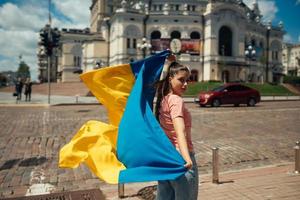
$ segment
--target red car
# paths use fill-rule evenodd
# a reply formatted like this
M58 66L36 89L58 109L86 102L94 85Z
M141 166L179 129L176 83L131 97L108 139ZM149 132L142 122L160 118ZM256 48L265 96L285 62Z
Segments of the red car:
M217 107L223 104L232 104L235 106L239 106L239 104L246 104L249 106L255 106L256 103L260 102L260 93L256 90L238 83L229 83L224 85L223 85L212 90L207 92L202 92L199 94L199 98L198 100L199 104L203 107L207 105L211 105L213 107Z

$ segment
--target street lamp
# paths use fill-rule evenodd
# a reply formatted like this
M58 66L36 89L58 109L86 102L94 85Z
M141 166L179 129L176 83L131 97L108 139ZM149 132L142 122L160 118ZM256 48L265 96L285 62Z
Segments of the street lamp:
M142 43L138 43L137 46L138 49L142 50L143 54L143 58L147 57L146 56L146 51L152 47L153 46L149 43L147 41L146 37L143 37L142 39Z
M268 78L269 70L269 44L270 34L271 26L271 22L268 22L267 27L267 31L266 35L267 39L267 45L266 49L267 47L266 52L267 52L266 59L266 82L270 81L269 80Z
M249 68L251 67L250 63L252 63L250 62L256 60L256 50L251 46L253 45L248 45L246 49L245 48L245 53L246 61L247 59L249 63L248 64ZM251 80L253 78L252 76ZM250 72L250 69L249 70Z
M247 59L248 58L250 60L255 60L256 56L256 50L251 46L253 45L248 45L245 51L245 55Z

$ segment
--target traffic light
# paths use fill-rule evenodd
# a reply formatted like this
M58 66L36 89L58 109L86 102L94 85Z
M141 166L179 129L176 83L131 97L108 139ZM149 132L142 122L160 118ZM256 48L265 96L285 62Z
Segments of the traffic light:
M52 41L52 45L54 48L59 47L60 35L59 30L56 28L55 28L51 31Z
M50 25L47 24L45 27L40 30L40 44L44 47L46 55L51 56L53 52L53 48L55 48L59 47L60 36L61 36L59 31L57 28L51 29Z
M50 32L51 30L50 25L47 24L45 27L40 30L40 38L41 40L40 44L44 47L45 51L45 54L48 55L52 55L52 46L51 37L49 37Z
M44 28L40 30L40 35L41 45L45 47L47 47L49 43L48 37L48 33L46 29L44 29Z

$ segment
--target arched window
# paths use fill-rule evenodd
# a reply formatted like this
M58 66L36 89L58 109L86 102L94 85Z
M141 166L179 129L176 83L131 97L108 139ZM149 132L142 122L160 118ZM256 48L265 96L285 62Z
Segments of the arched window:
M161 38L161 34L160 31L153 31L151 34L151 39L160 39Z
M281 45L279 41L276 40L272 41L272 42L270 46L270 50L272 53L272 60L277 61L279 60L279 54L281 47Z
M171 39L175 39L173 38L180 39L181 37L181 33L178 31L173 31L171 34Z
M226 56L232 56L232 33L231 29L226 26L224 26L220 29L219 34L219 50L218 48L219 55Z
M195 31L194 31L190 34L190 38L193 39L200 39L200 35L199 32Z

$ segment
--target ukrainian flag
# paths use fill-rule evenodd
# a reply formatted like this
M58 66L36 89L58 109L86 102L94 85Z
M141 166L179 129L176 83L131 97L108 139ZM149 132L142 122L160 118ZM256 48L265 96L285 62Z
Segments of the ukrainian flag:
M159 79L166 58L171 52L165 51L137 62L111 67L104 68L80 75L83 81L101 104L106 107L108 114L109 124L93 120L85 123L71 141L60 150L59 161L59 167L70 168L76 168L82 162L86 164L93 173L106 182L114 184L119 183L139 182L163 180L173 180L186 172L185 162L181 156L171 143L163 131L152 112L153 101L155 94L154 83Z

